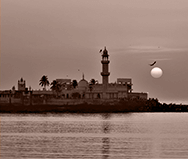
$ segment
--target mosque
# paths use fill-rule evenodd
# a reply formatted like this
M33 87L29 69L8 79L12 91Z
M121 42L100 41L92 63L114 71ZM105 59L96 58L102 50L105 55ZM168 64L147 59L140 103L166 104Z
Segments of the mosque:
M138 99L147 100L148 95L147 93L133 92L132 89L132 80L129 78L117 78L117 81L114 83L109 83L109 78L110 74L109 69L109 55L107 50L106 47L101 51L102 53L102 58L101 62L102 66L102 70L101 74L102 78L102 83L95 83L91 84L91 83L84 79L84 74L83 74L82 78L78 83L78 84L75 88L73 87L71 79L56 79L57 82L60 83L61 87L59 93L58 91L58 96L62 101L78 99L99 99L103 100L118 99ZM26 81L21 78L18 82L18 90L15 90L15 86L11 91L10 95L10 90L4 91L0 91L0 102L3 101L9 100L9 97L18 98L16 99L22 98L23 95L28 97L29 99L29 93L33 92L32 93L32 98L34 99L38 99L42 96L44 96L48 99L50 99L57 95L57 92L53 90L31 90L31 87L27 88L26 87Z
M70 88L65 86L67 86L71 83L71 79L57 79L56 81L66 85L61 89L61 93L60 93L63 98L71 98L73 94L77 94L77 98L94 99L113 99L128 98L147 99L147 93L140 93L132 92L132 80L129 78L117 78L117 81L114 83L109 83L109 78L110 74L109 69L109 63L110 63L109 59L109 55L107 50L106 46L102 52L102 58L101 62L102 66L102 70L101 74L102 78L102 83L91 84L90 85L88 81L84 79L84 74L82 78L78 83L78 86L74 89L68 89Z

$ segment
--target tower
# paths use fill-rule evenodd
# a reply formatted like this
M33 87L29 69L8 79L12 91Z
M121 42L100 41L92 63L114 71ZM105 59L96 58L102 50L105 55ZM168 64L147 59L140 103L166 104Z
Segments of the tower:
M103 51L101 63L102 63L102 70L101 74L102 78L102 82L104 90L105 92L107 90L108 82L108 77L110 74L110 72L108 72L108 65L110 61L108 59L108 55L109 57L108 52L106 49L106 46Z
M18 90L21 91L25 91L25 79L24 81L22 77L19 81L18 79Z

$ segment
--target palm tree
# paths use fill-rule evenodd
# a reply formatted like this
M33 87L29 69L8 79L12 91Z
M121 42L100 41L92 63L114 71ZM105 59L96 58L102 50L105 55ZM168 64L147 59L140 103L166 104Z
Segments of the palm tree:
M92 79L90 81L91 86L92 85L98 84L98 80Z
M78 84L76 80L74 80L72 81L72 85L75 89Z
M90 82L91 85L95 85L96 84L96 80L95 79L91 79Z
M92 96L93 99L93 96L92 92L94 88L94 85L99 83L98 82L98 81L94 79L91 79L90 82L89 86L89 90Z
M39 82L40 82L39 85L41 85L43 87L44 85L44 90L46 90L46 86L50 86L49 85L48 77L45 75L43 75Z
M57 95L58 97L58 93L61 91L61 87L62 85L60 83L55 80L54 79L53 82L51 82L50 86L51 84L51 89L57 93Z

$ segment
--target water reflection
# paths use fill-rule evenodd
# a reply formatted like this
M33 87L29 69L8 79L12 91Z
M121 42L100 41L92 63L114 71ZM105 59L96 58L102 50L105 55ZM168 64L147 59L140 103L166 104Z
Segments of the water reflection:
M102 140L102 149L103 159L107 159L109 157L110 147L110 138L108 137L103 137ZM110 119L110 114L103 114L102 117L103 117L102 132L105 134L109 134L110 132L110 124L109 117Z
M142 114L136 113L134 114L109 114L83 115L55 116L51 115L41 116L10 116L1 116L1 120L0 124L1 130L1 135L0 158L6 159L29 158L47 158L54 159L52 158L81 159L117 159L142 159L151 158L155 159L170 158L178 159L183 158L187 158L188 154L188 118L187 114L168 114L150 113Z
M103 159L107 159L109 156L110 142L110 141L109 137L106 137L102 138L103 145L102 148Z

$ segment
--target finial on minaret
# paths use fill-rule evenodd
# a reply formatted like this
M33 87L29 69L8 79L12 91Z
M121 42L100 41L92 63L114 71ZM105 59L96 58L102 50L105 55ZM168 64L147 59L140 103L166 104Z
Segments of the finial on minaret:
M109 57L108 52L105 45L102 56L104 58L105 56L108 60L108 55Z
M105 45L104 49L100 49L99 53L103 52L104 55L104 53L108 53L108 52L106 48L106 47Z
M84 73L82 73L82 79L84 79Z

